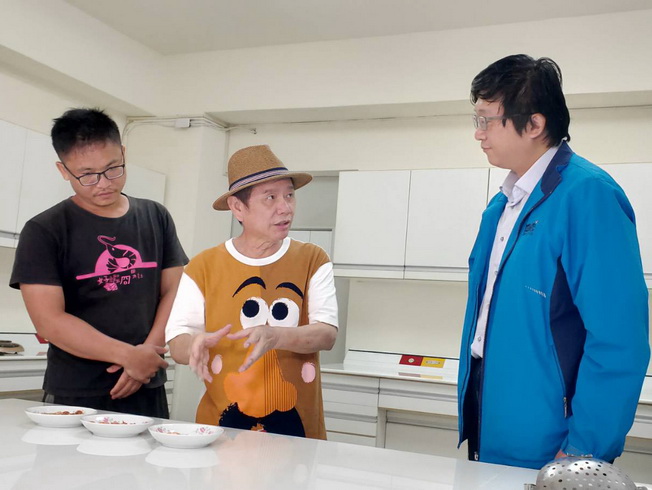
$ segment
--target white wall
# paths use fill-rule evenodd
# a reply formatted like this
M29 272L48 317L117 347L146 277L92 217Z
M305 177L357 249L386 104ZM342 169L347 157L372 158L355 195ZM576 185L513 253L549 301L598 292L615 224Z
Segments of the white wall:
M237 131L231 133L230 148L235 149L250 145L266 143L282 156L285 163L294 170L318 171L329 170L355 170L445 168L487 167L488 163L475 140L471 117L472 107L469 102L467 115L459 115L361 121L255 125L256 133ZM652 131L652 105L641 107L572 109L571 114L571 145L575 151L597 163L652 162L652 145L646 135Z
M45 134L49 134L52 126L52 120L71 108L80 106L95 105L90 101L74 97L52 88L25 78L19 75L0 64L0 119ZM126 121L125 114L110 109L106 110L116 122L121 129Z
M227 189L228 185L223 170L224 155L226 150L227 137L225 132L209 127L194 127L181 129L155 124L134 125L129 131L125 143L129 161L149 169L158 171L167 175L166 186L166 206L174 219L179 237L187 255L192 257L202 250L222 242L230 236L231 213L212 210L212 202Z
M463 323L467 285L463 282L406 281L354 279L350 281L349 307L346 335L346 347L350 349L457 358L459 356L461 329Z
M443 31L363 39L211 52L170 57L172 86L187 88L171 101L174 111L187 110L236 111L450 102L468 100L468 87L472 77L488 64L505 55L523 52L536 56L549 56L558 61L565 75L565 89L568 94L594 94L652 91L652 37L648 34L652 21L652 10L642 11Z

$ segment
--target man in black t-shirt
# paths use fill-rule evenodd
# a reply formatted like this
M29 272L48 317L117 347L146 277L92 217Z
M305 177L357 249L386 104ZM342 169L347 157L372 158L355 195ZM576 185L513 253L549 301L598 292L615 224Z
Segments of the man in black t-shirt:
M117 124L103 112L95 109L72 109L56 120L51 133L54 148L60 160L56 164L64 179L70 182L75 194L27 222L20 235L10 286L21 290L26 307L38 333L50 342L44 385L46 402L162 417L169 417L164 387L166 363L161 356L165 351L164 330L183 269L188 260L178 240L172 218L163 206L152 201L127 196L121 192L126 182L127 169Z

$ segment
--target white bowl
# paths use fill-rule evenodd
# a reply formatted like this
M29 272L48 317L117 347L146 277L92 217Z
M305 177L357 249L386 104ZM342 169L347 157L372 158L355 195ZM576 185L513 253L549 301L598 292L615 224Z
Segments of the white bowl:
M103 437L131 437L139 434L147 429L153 422L152 418L143 416L126 414L100 414L82 417L81 421L83 425L95 435Z
M149 427L149 432L157 441L166 446L174 448L198 448L206 446L213 442L224 432L223 428L216 426L200 424L185 423L168 423L166 424L160 424Z
M91 416L97 413L97 410L83 407L56 405L42 405L29 408L25 410L26 415L33 421L39 425L46 427L73 427L81 425L81 419L85 416Z

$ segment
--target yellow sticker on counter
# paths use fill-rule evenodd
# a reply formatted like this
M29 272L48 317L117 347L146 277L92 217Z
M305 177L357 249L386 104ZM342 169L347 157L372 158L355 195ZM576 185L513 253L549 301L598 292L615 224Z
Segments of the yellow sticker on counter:
M421 364L422 367L427 367L442 368L444 367L445 359L441 358L427 357L423 357Z

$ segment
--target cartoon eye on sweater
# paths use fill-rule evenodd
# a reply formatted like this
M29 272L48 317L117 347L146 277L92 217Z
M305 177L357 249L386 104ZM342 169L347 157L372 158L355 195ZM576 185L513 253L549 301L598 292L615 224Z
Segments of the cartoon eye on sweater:
M274 301L270 308L264 299L257 297L253 297L246 300L241 310L240 318L243 329L261 325L267 325L281 327L297 327L299 319L299 307L293 300L286 298L280 298Z

